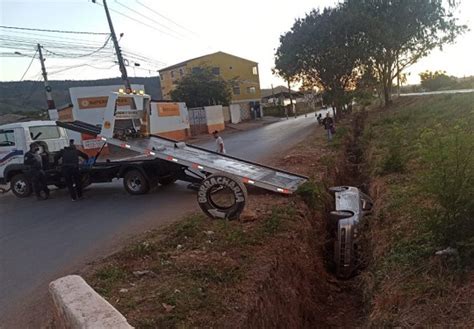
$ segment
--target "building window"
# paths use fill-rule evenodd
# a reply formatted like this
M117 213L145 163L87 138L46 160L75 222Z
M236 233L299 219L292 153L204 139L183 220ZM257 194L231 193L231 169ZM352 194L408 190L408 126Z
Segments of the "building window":
M202 70L202 68L198 67L194 67L193 69L192 67L192 72L193 74L197 74L201 72Z
M257 66L254 66L252 69L253 75L258 75L258 71Z
M160 80L163 80L163 76L164 75L160 74Z
M15 145L14 138L14 131L12 130L5 130L0 132L0 147L4 147L13 146Z
M240 95L240 86L236 85L238 86L234 86L232 92L233 90L233 94L236 95Z
M221 74L220 73L220 68L218 67L213 67L212 70L212 74L217 75Z
M247 93L251 94L255 94L256 92L256 88L254 87L247 87Z
M171 71L170 74L171 74L171 78L174 78L174 71Z
M232 66L229 66L229 69L232 70Z
M184 76L183 75L183 70L181 67L179 70L180 77Z

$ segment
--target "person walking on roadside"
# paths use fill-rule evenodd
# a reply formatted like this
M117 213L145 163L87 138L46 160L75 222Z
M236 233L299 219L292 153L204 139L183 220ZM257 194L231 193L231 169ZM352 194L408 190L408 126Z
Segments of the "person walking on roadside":
M323 123L324 127L327 131L327 137L329 142L332 141L333 138L334 128L335 130L334 125L333 117L332 119L329 115L329 112L327 112L326 116L323 120Z
M219 153L224 154L226 153L224 145L224 141L223 141L222 137L219 136L218 131L214 131L212 134L216 140L216 152Z
M28 168L27 175L29 178L31 180L34 192L38 200L45 200L49 198L49 194L50 192L47 186L46 175L43 169L43 163L41 155L39 153L40 149L38 143L31 143L29 151L25 154L24 159L24 163Z
M73 138L71 139L68 146L64 148L55 155L54 162L56 166L60 158L62 161L62 166L61 171L64 178L70 194L72 201L76 201L78 199L82 199L82 179L81 174L79 168L79 157L83 158L84 160L88 160L88 155L76 149Z

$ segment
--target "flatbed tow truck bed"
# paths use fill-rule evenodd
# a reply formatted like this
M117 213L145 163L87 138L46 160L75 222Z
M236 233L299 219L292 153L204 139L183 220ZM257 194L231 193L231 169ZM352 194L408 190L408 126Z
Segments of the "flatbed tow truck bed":
M186 167L193 172L201 172L209 174L222 173L228 174L238 178L245 184L256 186L264 189L279 193L288 194L295 192L300 185L307 181L308 177L227 155L214 152L206 149L170 139L152 135L148 137L131 139L125 141L117 138L107 138L100 136L101 128L80 121L68 122L62 122L58 121L57 125L66 129L89 134L94 136L106 143L120 147L138 153L138 155L144 155L133 159L140 161L144 161L156 159L161 159L182 166Z

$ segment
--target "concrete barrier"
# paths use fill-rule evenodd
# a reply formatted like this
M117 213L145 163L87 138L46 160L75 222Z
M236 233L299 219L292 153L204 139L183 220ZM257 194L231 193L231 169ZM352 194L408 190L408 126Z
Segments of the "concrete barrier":
M81 329L103 329L107 328L122 329L128 329L133 328L127 321L125 317L87 284L83 278L77 275L70 275L58 279L50 283L49 288L51 294L54 302L56 316L58 320L58 324L60 328Z

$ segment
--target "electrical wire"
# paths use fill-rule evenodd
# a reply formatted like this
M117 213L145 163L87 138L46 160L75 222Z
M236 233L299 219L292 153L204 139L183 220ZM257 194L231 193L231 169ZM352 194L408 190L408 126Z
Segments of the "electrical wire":
M0 28L9 29L19 30L36 31L49 32L60 33L79 34L99 35L108 35L109 33L90 32L86 31L75 31L55 30L47 29L29 28L19 27L5 26L1 25Z
M23 81L23 79L29 70L36 56L37 52L37 49L34 55L33 55L29 64L27 68L21 78L20 81Z
M62 57L73 58L77 58L86 57L90 56L99 52L105 48L109 42L111 38L110 34L109 36L102 46L95 50L89 53L78 55L70 55L57 53L49 50L43 47L45 50L47 52L54 55Z
M92 46L96 46L103 43L101 42L103 41L99 41L88 39L78 38L69 36L65 37L64 36L41 33L27 32L14 30L10 30L5 32L9 33L14 35L11 36L21 37L25 38L24 34L25 35L29 37L41 38L46 39L53 41L63 42L70 43L74 42L75 43L87 44ZM19 34L21 36L15 36Z
M186 37L186 36L175 30L174 30L167 26L145 15L136 10L125 5L116 0L115 1L115 3L125 8L129 11L133 12L146 19L153 22L158 25L167 29L173 33L177 33L175 34L179 37Z
M109 8L109 10L116 13L133 21L139 24L141 24L154 30L172 37L177 39L181 39L173 35L157 28L151 25L144 22L142 22L134 18L123 13L112 8ZM96 5L103 6L103 5L97 2L94 2Z
M197 33L187 28L162 14L147 6L141 3L140 1L136 0L137 3L145 8L159 16L181 28L184 30L197 36L199 36Z

